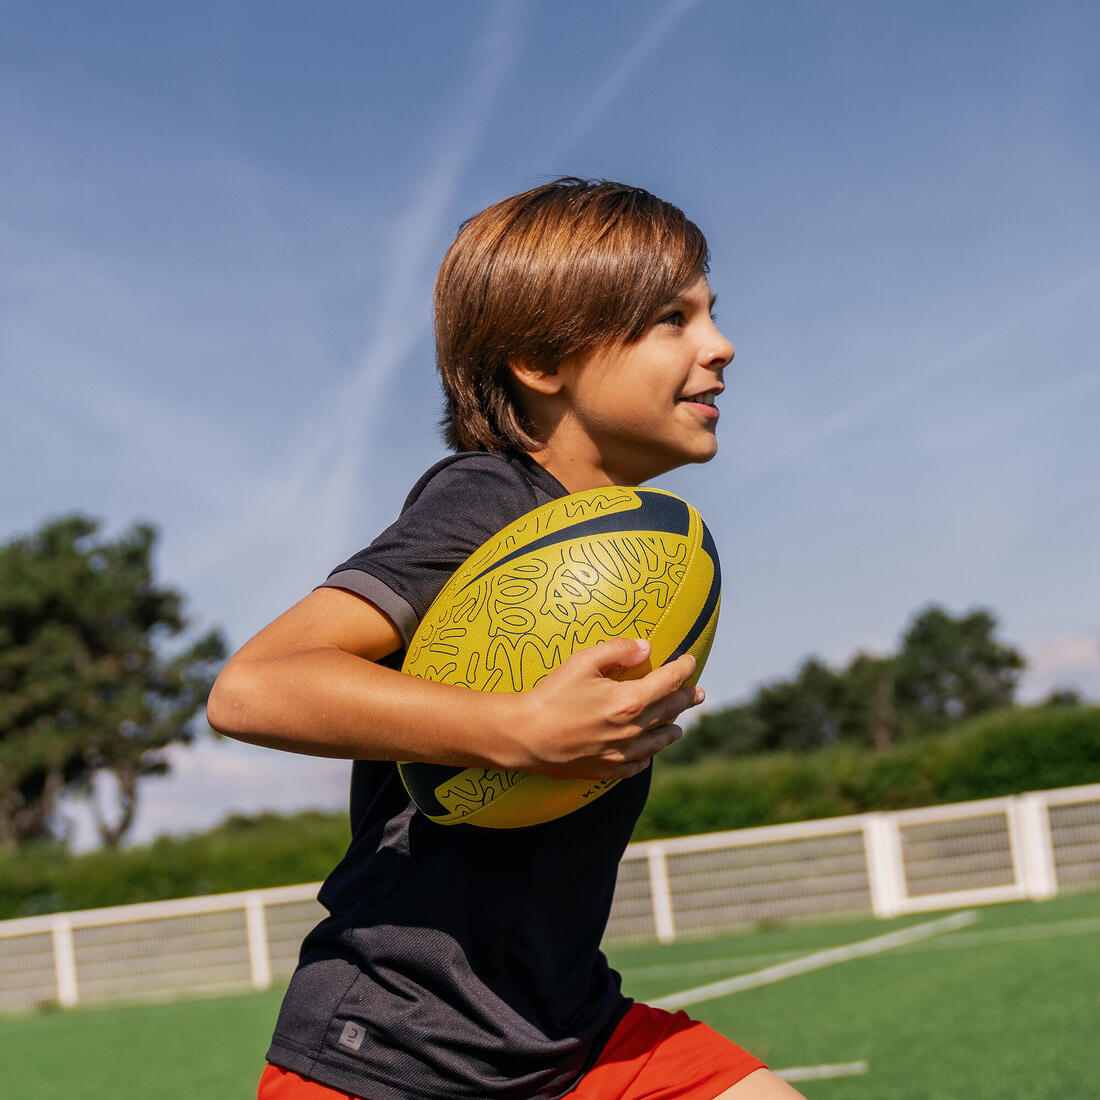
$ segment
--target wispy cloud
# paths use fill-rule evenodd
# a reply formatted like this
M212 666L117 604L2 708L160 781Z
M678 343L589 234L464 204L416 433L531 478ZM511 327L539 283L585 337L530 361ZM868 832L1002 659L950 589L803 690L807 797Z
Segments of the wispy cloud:
M700 0L672 0L653 19L623 53L618 63L588 96L586 108L570 123L569 132L544 158L547 163L555 163L586 137L599 120L626 89L663 40L698 4Z
M433 153L421 185L394 219L387 243L382 298L372 312L370 335L358 362L322 389L289 434L284 459L274 471L256 479L233 509L179 544L174 551L181 569L194 577L220 578L249 560L253 581L278 587L276 573L293 574L287 560L312 552L317 543L331 547L348 546L350 518L370 490L362 485L363 472L372 456L372 424L376 424L383 392L426 333L427 321L416 324L411 319L426 316L434 255L463 176L480 143L518 51L527 5L497 0L471 53L470 71L463 86L425 144ZM310 761L277 753L252 753L240 746L237 757L214 744L180 755L171 782L161 785L161 799L141 809L135 839L142 839L185 818L196 822L191 797L199 791L207 823L226 805L253 810L269 807L267 792L290 788L309 792L302 805L336 805L346 794L346 767L331 761ZM249 753L245 772L232 766L242 750Z
M382 393L429 330L427 302L438 245L466 169L484 136L496 103L515 62L529 4L497 0L473 46L467 78L433 128L427 128L424 146L433 151L427 170L417 173L423 182L392 221L382 272L383 296L371 313L369 338L358 362L322 389L296 425L289 426L284 462L257 483L239 508L190 540L182 555L194 575L221 569L288 529L297 528L295 516L324 527L313 534L332 546L347 544L352 502L364 499L361 477L372 451L372 424L376 424Z
M940 377L966 368L994 351L1010 337L1065 309L1096 288L1100 278L1100 268L1095 267L1042 296L1014 315L986 325L940 355L922 363L895 365L892 373L893 381L845 407L823 417L811 428L777 446L751 463L736 479L743 483L773 470L799 463L834 439L865 423L883 408L899 404ZM1071 381L1065 392L1073 392L1081 383ZM1084 378L1085 388L1092 388Z

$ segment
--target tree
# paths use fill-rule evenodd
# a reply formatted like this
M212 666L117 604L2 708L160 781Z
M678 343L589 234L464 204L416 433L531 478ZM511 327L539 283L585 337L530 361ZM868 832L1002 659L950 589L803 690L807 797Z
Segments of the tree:
M842 723L844 740L881 750L888 748L895 743L899 730L899 720L895 698L896 688L896 657L875 657L859 651L849 663L843 674L845 693L844 719Z
M766 731L762 740L762 748L806 751L836 745L842 738L845 703L845 686L843 678L814 657L803 662L795 679L766 685L758 690L753 703L753 710Z
M1039 705L1046 708L1075 708L1085 704L1080 692L1073 688L1055 688Z
M917 733L939 730L989 710L1011 705L1024 660L1020 652L995 640L996 620L988 610L977 609L956 618L933 604L918 614L905 632L896 664L895 699L905 722Z
M156 539L155 528L138 523L114 541L102 538L97 521L75 514L49 523L33 534L0 546L0 844L7 848L57 835L57 798L65 790L92 800L100 836L107 845L117 845L134 819L139 779L168 771L165 746L191 739L190 723L205 703L217 665L227 650L217 629L170 653L164 647L187 630L180 592L155 584L151 559ZM109 816L96 797L94 778L108 772L117 786L117 810Z
M748 702L703 716L675 749L667 750L669 760L692 760L711 754L731 755L774 750L804 752L843 743L886 750L901 737L938 730L997 707L1011 705L1024 660L1018 651L995 640L996 620L990 612L979 608L956 618L934 604L916 615L903 636L899 653L881 657L859 652L838 672L814 657L804 661L794 677L761 686Z

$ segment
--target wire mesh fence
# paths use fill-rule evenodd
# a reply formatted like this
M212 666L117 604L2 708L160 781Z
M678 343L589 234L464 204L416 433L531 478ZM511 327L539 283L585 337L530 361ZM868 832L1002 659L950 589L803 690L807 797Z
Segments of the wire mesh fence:
M608 944L660 942L719 934L765 922L834 918L870 912L882 919L926 910L1030 898L1100 886L1100 788L1099 784L914 810L862 815L631 844L622 861L606 940ZM266 989L291 975L303 936L324 914L312 884L19 919L0 923L0 1012Z

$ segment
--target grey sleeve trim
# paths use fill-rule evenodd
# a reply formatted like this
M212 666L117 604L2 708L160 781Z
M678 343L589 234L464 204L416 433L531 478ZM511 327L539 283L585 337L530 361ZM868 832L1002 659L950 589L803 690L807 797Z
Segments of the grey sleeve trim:
M419 618L410 604L381 581L370 574L357 569L347 569L336 572L318 587L333 587L349 591L366 599L376 606L391 619L401 636L404 647L408 647L419 623Z

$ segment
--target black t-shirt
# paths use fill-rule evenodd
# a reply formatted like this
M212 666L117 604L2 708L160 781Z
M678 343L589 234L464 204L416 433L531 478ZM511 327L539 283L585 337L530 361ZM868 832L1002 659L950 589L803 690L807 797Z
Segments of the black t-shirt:
M367 1100L542 1100L565 1094L592 1063L629 1005L599 946L610 909L618 864L649 790L649 769L576 812L544 824L512 831L435 825L413 807L392 763L356 761L351 780L352 841L346 855L324 884L319 898L331 914L307 936L279 1017L268 1061ZM393 620L406 644L441 587L473 550L521 515L566 493L564 487L526 455L497 456L479 453L452 456L430 469L411 491L399 519L367 548L336 569L326 583L366 596ZM384 662L400 668L403 649Z

